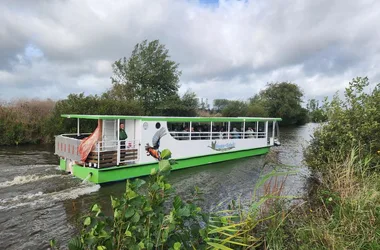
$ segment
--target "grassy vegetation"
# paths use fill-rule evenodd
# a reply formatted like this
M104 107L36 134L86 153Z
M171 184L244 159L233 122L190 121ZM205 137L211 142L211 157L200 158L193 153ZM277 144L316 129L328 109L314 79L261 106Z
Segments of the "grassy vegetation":
M65 133L76 132L76 119L65 119L61 118L61 114L105 114L136 115L141 114L141 108L137 103L118 100L108 99L96 96L84 96L84 94L71 94L66 99L58 101L46 100L19 100L0 104L0 138L1 136L0 145L36 144L39 143L48 143L54 141L54 135ZM85 120L81 122L81 131L88 132L93 131L96 127L97 121Z
M48 141L51 139L47 133L48 129L46 125L50 118L54 108L55 102L51 100L19 100L13 102L0 104L0 145L15 145L27 143L39 143Z
M369 173L364 170L368 168L369 161L358 158L358 154L357 149L353 149L351 153L347 155L344 161L334 161L329 163L330 169L323 174L322 179L311 184L310 192L307 201L301 205L294 208L289 215L287 220L281 226L283 233L280 237L276 236L275 241L280 241L282 246L276 249L292 249L295 245L299 249L380 249L380 209L378 205L380 201L380 177L378 173Z
M380 114L379 110L380 96L380 84L370 92L364 90L369 86L368 78L355 78L345 92L345 97L342 101L337 96L326 106L329 122L318 129L305 153L306 162L313 172L309 188L309 192L304 203L293 208L289 213L286 220L279 224L283 233L278 235L273 240L278 246L273 249L304 249L380 249L380 174L379 170L380 142Z

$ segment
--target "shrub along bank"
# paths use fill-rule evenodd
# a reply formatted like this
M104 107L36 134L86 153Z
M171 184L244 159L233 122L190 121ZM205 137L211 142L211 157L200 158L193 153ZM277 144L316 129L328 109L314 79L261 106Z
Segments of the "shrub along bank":
M285 222L280 225L282 234L277 234L273 241L279 245L278 249L380 249L380 160L380 87L379 83L370 93L365 91L369 85L368 78L355 78L345 92L344 99L340 99L336 96L327 106L328 122L316 130L309 146L305 152L305 159L308 166L312 169L314 178L311 179L308 196L303 204L294 208Z

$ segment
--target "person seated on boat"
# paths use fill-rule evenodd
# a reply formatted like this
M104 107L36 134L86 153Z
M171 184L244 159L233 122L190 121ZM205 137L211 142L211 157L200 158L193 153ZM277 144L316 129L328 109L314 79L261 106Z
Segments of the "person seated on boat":
M237 127L236 129L235 126L231 132L231 138L234 139L240 139L240 134L238 130L237 131Z
M200 140L202 139L203 140L205 135L204 135L203 131L205 131L201 128L203 127L198 127L197 132L198 132L197 135L197 139Z
M253 133L254 133L252 128L250 127L249 126L246 132L246 138L253 138Z
M195 140L199 139L198 134L199 133L195 133L194 127L191 127L191 140Z
M219 139L218 132L216 131L218 131L216 127L213 126L212 133L212 139Z
M219 135L219 139L224 139L225 137L223 126L220 130Z
M125 130L125 126L122 122L120 125L119 134L119 139L121 142L120 141L121 149L125 149L125 141L128 137L126 132Z
M189 140L189 131L188 127L185 127L183 131L184 133L181 134L181 140Z
M198 131L199 131L199 127L195 127L197 128L195 130L193 126L191 129L191 140L198 140L200 139Z

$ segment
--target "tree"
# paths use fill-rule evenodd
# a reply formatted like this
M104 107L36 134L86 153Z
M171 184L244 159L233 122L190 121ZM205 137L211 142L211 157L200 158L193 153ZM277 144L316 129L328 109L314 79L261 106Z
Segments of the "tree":
M199 104L198 99L195 93L193 92L187 91L181 98L177 95L174 95L169 98L159 106L158 111L159 114L165 116L186 116L188 117L197 116L197 112Z
M156 115L159 109L160 104L168 100L177 94L179 86L179 78L181 73L178 69L178 64L170 60L169 52L164 45L160 44L157 39L148 43L146 39L143 43L136 44L131 56L128 60L125 57L117 61L112 65L113 69L113 75L111 78L113 86L105 95L110 98L129 100L136 100L140 102L143 108L145 115Z
M205 101L203 101L203 98L202 98L199 104L199 110L201 110L205 111L210 110L210 106L207 102L207 98L205 103Z
M378 171L380 162L380 155L378 152L380 149L380 118L379 106L380 100L380 83L376 84L372 91L367 89L370 84L368 77L358 77L353 79L345 90L343 100L337 94L329 103L326 99L324 104L329 122L320 127L315 131L305 154L305 159L309 167L322 171L328 170L321 166L330 166L327 164L332 159L343 162L347 161L347 155L355 148L358 150L359 160L363 160L363 170ZM362 164L357 165L362 167Z
M220 112L228 105L230 101L226 99L215 99L213 102L213 108L216 112Z
M227 106L222 110L222 115L225 117L232 117L247 116L247 111L248 107L246 103L242 101L239 101L235 100L233 101L229 101Z
M318 100L314 99L311 99L308 101L307 108L309 115L309 117L312 122L318 122L316 123L328 121L327 120L327 118L326 113L322 105L322 107L321 107Z
M249 102L248 107L247 116L256 117L268 117L268 113L266 109L264 100L262 99L260 95L257 94L251 98L249 98Z
M188 91L182 96L181 101L183 106L184 106L188 113L186 116L196 116L197 114L197 110L199 106L199 102L197 97L195 93L190 91Z
M61 114L71 114L116 115L141 115L142 113L141 107L135 102L131 101L129 102L122 100L109 99L97 96L90 95L86 96L82 93L80 94L69 94L66 99L57 101L51 114L49 119L45 125L45 133L51 136L58 134L76 131L77 123L75 119L62 119ZM80 122L81 132L91 132L97 127L97 120L86 120L86 119Z
M283 120L282 124L287 125L303 124L307 122L307 112L301 106L303 94L301 90L298 85L292 83L286 82L279 83L272 83L268 84L266 89L260 92L260 98L262 99L269 116L274 117L281 117Z

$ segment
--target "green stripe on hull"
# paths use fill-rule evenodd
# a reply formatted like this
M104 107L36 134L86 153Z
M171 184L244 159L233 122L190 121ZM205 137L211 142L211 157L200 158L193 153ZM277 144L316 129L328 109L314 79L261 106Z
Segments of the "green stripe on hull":
M66 160L61 158L60 161L60 167L59 165L60 170L66 171Z
M157 162L153 162L153 163L134 165L116 167L100 169L92 168L87 168L77 165L73 165L73 175L82 179L87 179L91 173L91 176L88 180L95 183L103 183L124 180L129 178L133 178L148 175L150 174L151 169L158 166ZM266 148L253 149L241 151L228 152L210 155L189 158L177 159L176 160L178 164L173 165L173 170L181 169L191 167L209 164L231 160L252 156L265 154L269 152L269 147L264 147Z

